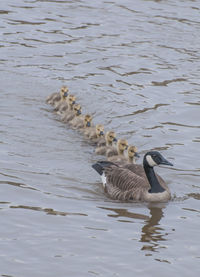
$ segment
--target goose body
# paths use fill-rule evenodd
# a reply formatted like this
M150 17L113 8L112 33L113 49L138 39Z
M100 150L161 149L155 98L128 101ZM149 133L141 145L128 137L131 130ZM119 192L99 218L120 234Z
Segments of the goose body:
M154 166L161 164L168 165L172 166L172 164L165 159L159 152L155 151L150 151L145 154L143 161L143 166L139 165L129 164L123 165L121 166L111 162L106 161L98 162L92 166L101 176L102 178L104 189L111 198L125 201L134 200L138 201L157 202L165 202L171 199L171 195L169 189L162 178L154 172Z
M95 151L96 154L99 155L106 155L106 152L114 146L111 145L117 141L116 137L116 133L113 131L108 131L105 136L106 137L102 139L98 142L97 147Z

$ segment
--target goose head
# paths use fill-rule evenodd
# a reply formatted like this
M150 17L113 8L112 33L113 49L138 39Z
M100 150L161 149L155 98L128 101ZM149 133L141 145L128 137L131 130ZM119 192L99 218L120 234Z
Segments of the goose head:
M74 104L73 106L73 110L76 116L82 115L81 114L81 109L82 109L80 104Z
M173 164L168 161L157 151L150 151L146 153L143 160L143 164L148 166L149 167L153 167L161 164L166 165L173 166Z
M117 141L116 137L116 133L113 131L108 131L105 136L107 146L108 145L112 145L112 143Z
M73 105L77 102L74 101L76 101L76 97L75 96L70 94L68 97L68 101L69 109L73 110L71 109L73 109Z
M128 141L125 139L119 139L117 142L117 150L119 155L123 155L125 150L128 148Z
M104 135L104 126L101 124L97 124L96 127L96 134L98 138L105 136Z
M69 91L68 87L64 86L62 86L60 90L61 99L64 100L68 97L68 91Z
M84 118L84 128L92 127L91 126L92 116L88 114L86 114Z

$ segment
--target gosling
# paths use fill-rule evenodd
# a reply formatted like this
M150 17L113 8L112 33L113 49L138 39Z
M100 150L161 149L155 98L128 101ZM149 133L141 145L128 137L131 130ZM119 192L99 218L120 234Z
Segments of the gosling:
M128 149L128 141L125 139L119 139L117 142L117 147L112 147L112 148L107 150L106 154L108 161L117 161L119 158L120 157L124 156L124 151Z
M116 137L116 133L113 131L108 131L105 136L105 139L102 139L99 141L97 146L98 146L95 151L96 154L99 155L106 155L106 153L109 149L113 149L112 148L117 141Z
M92 142L96 144L103 138L104 138L104 126L102 124L98 124L94 127L89 128L84 132L85 136L89 138Z
M77 125L76 129L78 129L80 133L84 133L83 134L89 129L94 127L93 126L91 122L92 122L92 116L88 114L87 113L84 117L83 124L82 123L78 125Z
M53 105L51 106L56 106L59 101L65 97L69 96L68 95L68 91L69 91L68 87L64 86L62 86L60 90L60 92L51 94L51 95L47 97L46 102L48 104Z
M119 164L117 165L130 164L136 164L136 159L140 157L137 151L138 151L136 146L128 146L128 149L124 151L123 155L119 155L110 157L108 160L112 162Z
M73 109L69 111L62 119L63 122L65 123L69 122L68 123L76 117L77 117L81 115L81 108L80 104L73 104L72 108Z

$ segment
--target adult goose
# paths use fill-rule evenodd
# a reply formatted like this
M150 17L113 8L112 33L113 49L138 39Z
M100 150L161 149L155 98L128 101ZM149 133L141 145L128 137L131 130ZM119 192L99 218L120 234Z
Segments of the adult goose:
M171 199L171 195L169 189L163 179L158 175L154 171L154 167L161 164L166 165L173 166L173 164L166 160L159 152L155 151L151 151L146 153L143 159L143 167L139 165L129 164L123 165L121 166L111 162L105 161L97 162L91 166L101 175L103 184L105 191L111 198L125 201L134 200L138 201L157 202L165 202Z

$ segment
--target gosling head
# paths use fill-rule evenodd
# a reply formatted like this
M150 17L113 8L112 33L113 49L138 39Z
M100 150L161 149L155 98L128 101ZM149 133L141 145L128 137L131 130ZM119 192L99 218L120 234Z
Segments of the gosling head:
M128 146L127 153L128 151L128 156L131 160L132 159L136 157L140 158L138 157L140 157L137 151L138 151L136 146Z
M91 127L92 116L88 114L86 114L84 118L84 127L86 128Z
M128 148L128 141L125 139L120 139L117 141L117 145L118 153L121 155L123 155L124 151Z
M168 161L157 151L150 151L146 153L143 160L143 163L148 165L149 167L153 167L161 164L166 165L173 166L173 164Z
M82 115L81 114L81 109L82 109L80 104L74 104L73 106L73 110L76 116Z
M97 137L103 137L104 135L104 126L101 124L97 124L96 127L96 133Z
M70 94L68 97L68 103L71 110L73 109L73 105L77 102L74 101L76 101L76 97L75 96Z
M60 93L61 97L63 100L68 97L68 91L69 91L68 87L64 86L62 86L60 90Z
M112 143L117 141L116 137L116 133L113 131L108 131L105 136L107 146L108 145L112 145Z

